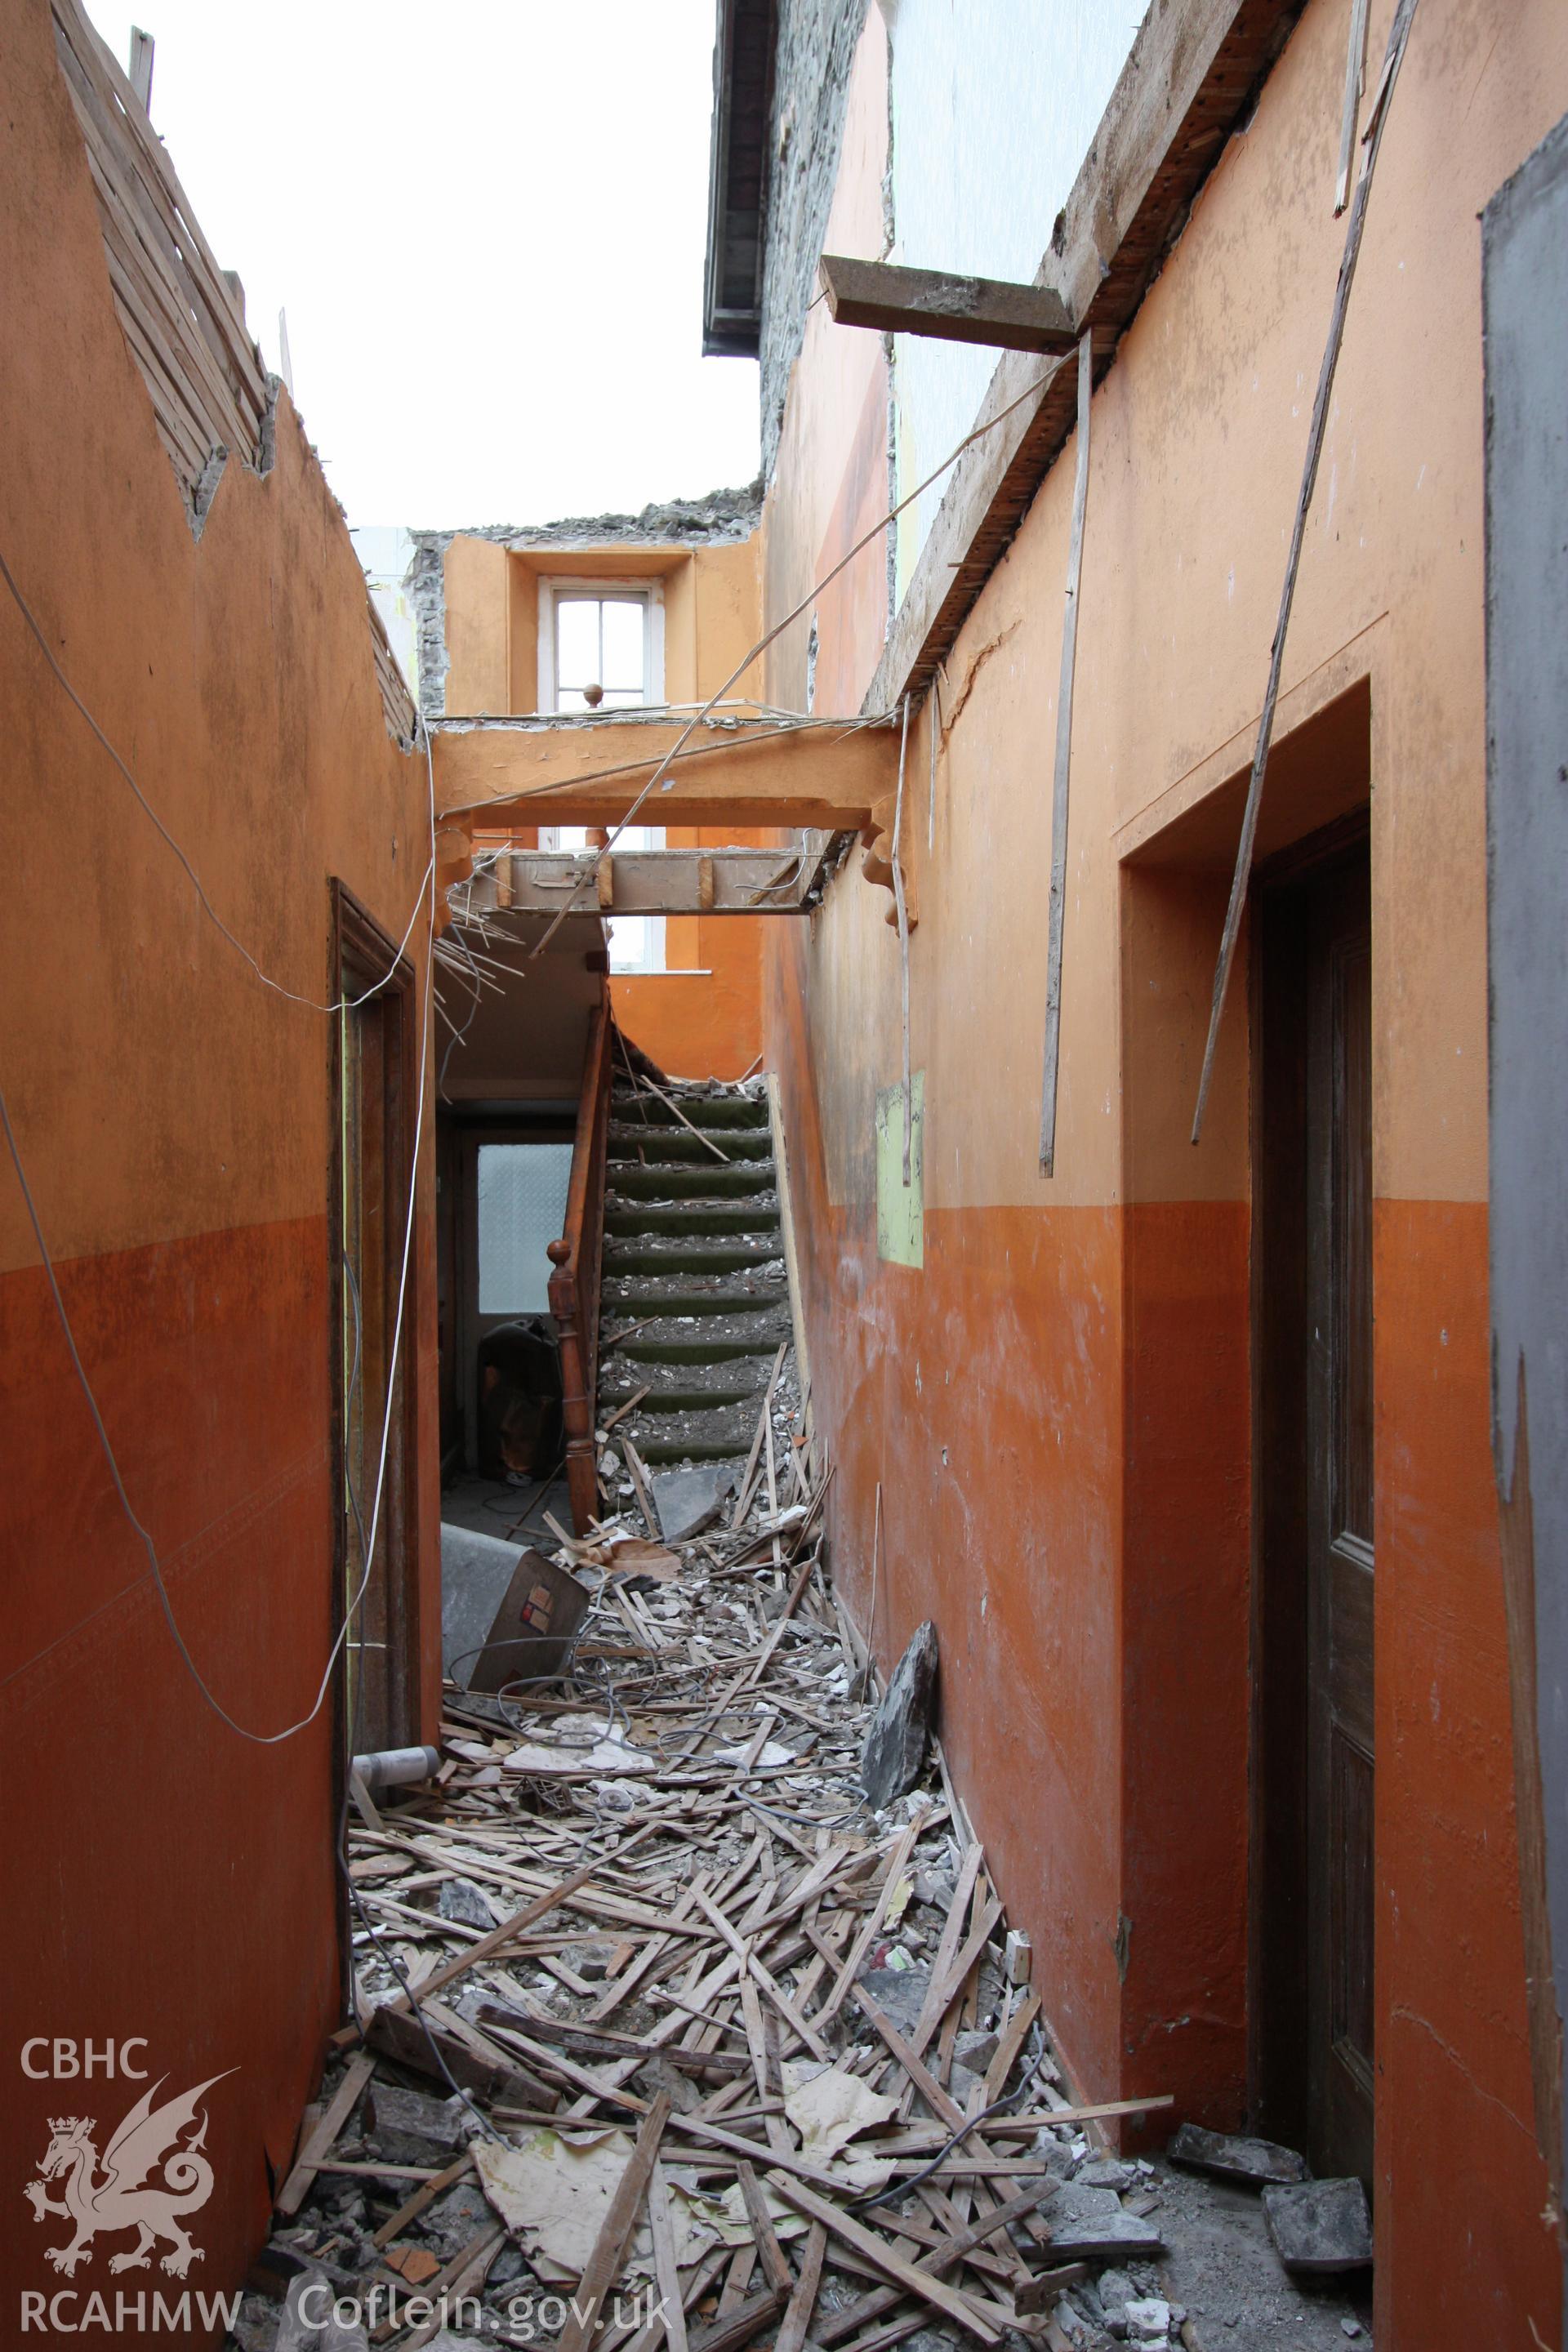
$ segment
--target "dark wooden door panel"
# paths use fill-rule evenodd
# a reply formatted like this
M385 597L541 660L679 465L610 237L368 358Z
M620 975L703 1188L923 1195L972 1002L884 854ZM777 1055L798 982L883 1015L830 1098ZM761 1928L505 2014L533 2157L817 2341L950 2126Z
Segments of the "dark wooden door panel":
M1318 2173L1372 2175L1374 2034L1374 1769L1372 1183L1372 979L1369 860L1363 823L1307 845L1260 879L1257 896L1254 1125L1258 1565L1255 1721L1256 2098L1261 2127L1305 2149Z
M1308 919L1307 1160L1308 1765L1309 2150L1317 2171L1372 2176L1373 2019L1373 1579L1371 931L1368 871L1364 854L1315 886Z

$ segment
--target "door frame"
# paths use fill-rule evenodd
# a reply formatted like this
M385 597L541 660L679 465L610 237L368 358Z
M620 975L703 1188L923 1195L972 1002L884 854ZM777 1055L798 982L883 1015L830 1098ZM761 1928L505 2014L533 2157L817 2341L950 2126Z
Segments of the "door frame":
M335 877L330 881L331 992L334 1003L368 993L367 1003L386 1004L388 1060L384 1089L384 1183L388 1213L384 1222L384 1328L393 1330L415 1170L413 1154L423 1073L418 1057L416 968L348 887ZM402 1324L397 1413L390 1434L377 1548L388 1563L387 1616L392 1727L399 1742L413 1743L419 1730L420 1624L418 1527L418 1408L419 1251L417 1232L409 1249ZM345 1349L343 1096L342 1074L342 1012L334 1012L327 1023L331 1130L328 1228L330 1473L332 1515L332 1639L342 1634L349 1560L347 1515L343 1504L347 1452L342 1404L348 1368ZM346 1780L349 1733L347 1642L334 1675L335 1771Z
M1288 2145L1305 2148L1309 2135L1308 2033L1310 1951L1307 1902L1310 1761L1308 1677L1310 1531L1309 1372L1306 1349L1286 1344L1290 1329L1304 1334L1310 1311L1308 1136L1308 888L1352 858L1371 858L1371 805L1364 803L1258 866L1249 896L1250 1129L1253 1232L1251 1260L1252 1512L1248 2073L1250 2110L1258 2129Z

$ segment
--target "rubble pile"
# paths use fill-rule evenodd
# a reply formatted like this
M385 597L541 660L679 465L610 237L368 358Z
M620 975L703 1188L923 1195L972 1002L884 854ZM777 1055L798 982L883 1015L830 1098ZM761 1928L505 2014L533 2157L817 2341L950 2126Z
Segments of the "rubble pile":
M935 1635L922 1626L879 1706L866 1656L825 1572L820 1531L828 1476L813 1470L793 1368L781 1359L762 1405L769 1436L717 1496L666 1490L637 1465L630 1510L578 1543L553 1523L555 1559L592 1593L563 1679L483 1690L447 1685L439 1773L416 1788L355 1795L348 1838L356 2019L338 2034L234 2335L243 2352L368 2352L371 2347L546 2346L568 2352L877 2351L919 2335L921 2344L1198 2346L1188 2315L1164 2297L1155 2169L1107 2156L1100 2125L1140 2107L1071 2104L1030 1983L1028 1943L1007 1929L1000 1901L930 1733Z

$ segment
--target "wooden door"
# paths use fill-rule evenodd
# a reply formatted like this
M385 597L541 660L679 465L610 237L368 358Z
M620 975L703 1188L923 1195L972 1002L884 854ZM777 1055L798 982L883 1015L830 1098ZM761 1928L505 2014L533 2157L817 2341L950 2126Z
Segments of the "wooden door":
M1261 879L1256 900L1255 1099L1258 1583L1255 1624L1255 2107L1263 2128L1307 2152L1317 2173L1372 2175L1373 2036L1373 1433L1371 1226L1371 929L1365 824L1338 829Z
M1307 1185L1307 1363L1308 2101L1310 2155L1319 2173L1372 2175L1373 2030L1373 1330L1371 1201L1371 932L1367 863L1361 857L1315 887L1308 918Z

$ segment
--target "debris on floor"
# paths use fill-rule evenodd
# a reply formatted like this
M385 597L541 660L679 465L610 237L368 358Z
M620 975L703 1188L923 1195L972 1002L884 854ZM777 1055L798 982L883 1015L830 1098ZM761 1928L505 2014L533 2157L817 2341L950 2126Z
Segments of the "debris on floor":
M1074 2106L1031 1985L1028 1940L1012 1930L932 1738L936 1635L921 1627L879 1706L867 1704L863 1651L831 1586L821 1525L831 1469L815 1462L788 1341L776 1339L770 1296L765 1377L749 1387L738 1452L648 1471L626 1426L605 1431L600 1466L623 1510L576 1541L552 1515L551 1577L574 1579L586 1605L557 1680L521 1671L480 1690L454 1649L437 1776L348 1821L356 2021L338 2033L234 2333L242 2352L544 2345L563 2352L834 2352L957 2345L1217 2348L1252 2339L1213 2331L1167 2283L1168 2207L1243 2191L1110 2154L1105 2126L1170 2107L1154 2083L1145 2102ZM468 1643L500 1641L500 1601L530 1594L499 1561L466 1612ZM1290 2175L1238 2156L1231 2169L1261 2185ZM1208 2134L1194 2136L1190 2158L1226 2168Z

